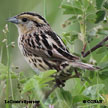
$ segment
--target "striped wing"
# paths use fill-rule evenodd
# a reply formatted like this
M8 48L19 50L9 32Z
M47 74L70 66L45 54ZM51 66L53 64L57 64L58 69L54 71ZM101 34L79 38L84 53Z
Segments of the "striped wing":
M42 31L33 33L30 37L30 34L27 36L26 37L24 45L27 50L40 57L49 59L54 60L64 61L65 60L74 60L78 59L78 57L71 55L64 44L60 37L54 33L54 32L50 30L51 31Z

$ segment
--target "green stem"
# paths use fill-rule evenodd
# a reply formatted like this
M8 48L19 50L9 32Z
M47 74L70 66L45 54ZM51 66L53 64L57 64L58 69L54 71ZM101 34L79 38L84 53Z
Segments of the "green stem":
M0 53L1 58L0 59L0 63L2 63L2 59L3 53L3 46L1 46L1 55Z
M86 21L85 13L84 11L83 18L83 19L80 23L81 36L81 40L83 41L83 45L87 44L86 43L85 39L86 41L86 26L85 19Z
M9 66L8 68L8 72L7 85L7 89L6 87L7 93L6 91L7 95L6 98L8 102L9 98ZM8 60L9 58L8 57L8 53L7 54L7 66L9 64ZM9 108L9 106L10 105L6 104L6 108ZM7 47L7 44L6 45ZM8 52L8 49L7 51Z
M96 88L97 92L97 100L99 100L99 91L98 87ZM99 84L99 76L98 71L96 72L97 76L97 84ZM100 108L100 104L99 105L98 103L97 108Z
M7 98L6 99L9 100L9 82L10 82L11 94L12 95L12 99L14 100L14 97L13 98L12 79L11 79L11 73L10 73L10 55L9 55L9 47L8 47L8 41L6 42L6 50L7 50L7 67L8 67L7 73L8 72L8 78L7 78ZM8 104L6 104L6 108L9 108L9 105ZM7 35L5 34L6 37L7 38ZM7 39L8 40L8 39Z
M46 7L46 0L44 0L44 17L46 20L46 10L47 12Z

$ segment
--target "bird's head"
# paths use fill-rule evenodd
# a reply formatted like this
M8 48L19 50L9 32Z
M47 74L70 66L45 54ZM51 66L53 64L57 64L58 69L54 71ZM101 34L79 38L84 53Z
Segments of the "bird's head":
M23 13L22 13L13 17L9 18L8 21L13 23L17 25L15 26L17 26L19 31L22 32L26 32L35 28L35 29L41 27L45 26L49 26L49 25L43 17L36 13L29 12L25 12Z

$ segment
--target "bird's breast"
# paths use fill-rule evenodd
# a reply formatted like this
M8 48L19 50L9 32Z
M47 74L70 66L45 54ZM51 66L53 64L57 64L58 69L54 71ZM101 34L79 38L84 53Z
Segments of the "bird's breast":
M23 55L28 64L30 65L33 70L37 72L37 70L40 71L44 71L50 69L49 65L43 60L44 59L40 57L35 54L33 54L33 53L28 51L25 47L24 44L24 37L23 36L19 36L18 41L18 46L22 55Z

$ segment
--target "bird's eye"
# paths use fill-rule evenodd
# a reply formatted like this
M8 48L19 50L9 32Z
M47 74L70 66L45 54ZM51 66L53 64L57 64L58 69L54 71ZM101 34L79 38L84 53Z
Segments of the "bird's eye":
M23 22L27 22L27 18L23 18L22 20Z

